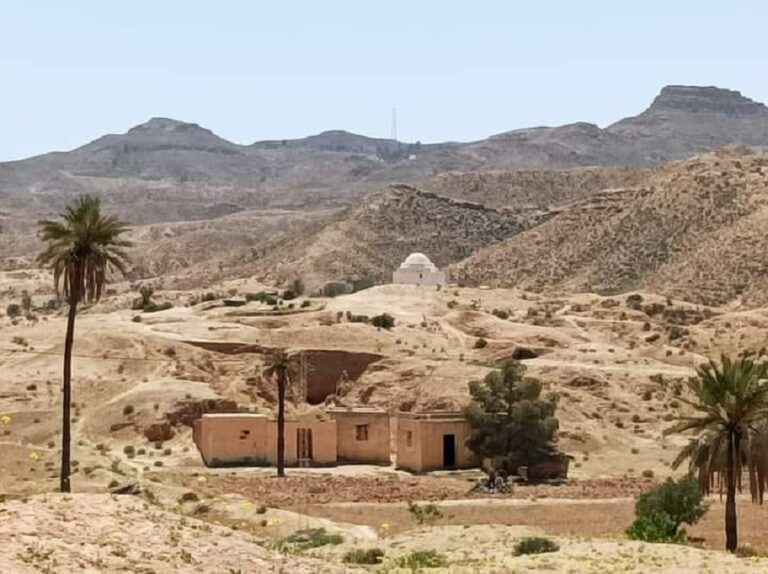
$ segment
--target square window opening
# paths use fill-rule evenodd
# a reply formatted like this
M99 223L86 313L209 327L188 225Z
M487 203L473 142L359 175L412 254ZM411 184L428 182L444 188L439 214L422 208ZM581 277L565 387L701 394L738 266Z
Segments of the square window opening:
M360 425L356 425L355 427L356 441L369 441L369 425L365 424Z

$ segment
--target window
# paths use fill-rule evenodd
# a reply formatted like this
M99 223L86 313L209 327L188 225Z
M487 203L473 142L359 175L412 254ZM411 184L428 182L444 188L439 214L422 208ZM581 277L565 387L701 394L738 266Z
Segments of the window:
M413 445L413 432L411 431L407 431L406 434L406 446L408 447L412 447Z
M248 438L250 434L250 430L241 430L239 438L241 439L239 440L244 440Z
M368 441L369 437L369 425L365 424L355 426L356 436L356 441Z

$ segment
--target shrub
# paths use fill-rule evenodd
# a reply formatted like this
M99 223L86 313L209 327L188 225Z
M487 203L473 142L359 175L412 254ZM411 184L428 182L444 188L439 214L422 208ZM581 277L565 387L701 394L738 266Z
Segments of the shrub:
M685 529L678 530L669 515L664 512L654 511L640 516L638 516L626 532L629 539L642 541L663 543L667 542L674 543L681 543L685 541Z
M196 493L191 491L187 491L181 495L178 499L178 504L183 504L189 502L199 502L199 497Z
M487 347L488 343L486 339L482 338L478 338L475 342L473 346L476 349L483 349L483 348Z
M672 325L669 329L668 337L670 341L679 339L685 335L685 331L680 327L676 325Z
M375 316L371 318L371 324L375 327L387 329L391 329L395 324L395 319L390 315L384 312L383 314Z
M280 546L290 546L297 550L305 550L319 547L327 545L337 545L343 543L343 537L337 533L328 533L324 527L299 530L295 532L282 540Z
M126 454L128 458L132 458L135 456L136 452L135 447L131 445L126 445L123 449L124 454Z
M625 302L627 307L638 310L640 309L643 302L643 297L639 294L632 294L627 297Z
M132 322L138 323L142 322L142 318L140 315L136 315L132 318Z
M734 553L737 557L742 558L765 557L765 554L758 549L748 544L744 544L737 547Z
M294 291L290 290L284 290L282 294L282 299L285 301L289 301L294 299L298 296L297 295Z
M408 510L411 515L419 525L430 524L443 517L443 515L439 508L433 503L431 503L420 505L411 501L408 504Z
M13 303L8 305L6 309L6 313L9 318L17 318L21 315L22 311L21 306L17 304Z
M401 568L406 568L414 571L418 571L423 568L438 568L448 566L447 558L434 550L422 550L412 552L401 556L396 559L396 565Z
M637 500L635 509L637 517L650 515L654 513L665 513L670 519L676 532L683 523L692 525L699 521L707 512L708 507L702 496L697 483L689 478L676 481L669 478L666 482L640 495Z
M382 562L385 554L380 548L371 548L369 549L353 549L344 554L343 558L343 562L349 564L374 565Z
M163 350L163 354L166 356L170 358L174 358L177 356L177 352L175 348L170 346Z
M523 555L555 552L559 550L559 546L556 542L544 537L525 537L514 544L514 554L518 556Z
M348 321L354 323L362 323L366 324L370 323L370 318L366 315L355 315L348 311L346 315Z
M302 308L306 308L310 307L312 303L311 302L311 301L307 299L303 301L302 302L300 306Z
M505 310L501 309L493 309L492 314L498 318L505 320L509 318L509 312Z
M135 410L133 405L126 405L123 410L123 414L124 416L128 416L134 413L134 409Z

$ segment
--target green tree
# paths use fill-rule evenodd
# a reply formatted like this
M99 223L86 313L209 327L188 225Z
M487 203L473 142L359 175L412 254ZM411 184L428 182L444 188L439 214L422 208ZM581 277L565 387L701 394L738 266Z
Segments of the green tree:
M741 487L743 466L747 467L753 502L762 502L768 474L768 462L765 423L768 406L768 364L754 362L748 359L732 360L723 354L720 364L711 361L697 369L697 377L689 380L687 385L693 397L679 399L693 407L695 413L681 418L667 433L691 432L694 436L672 464L675 469L688 459L691 475L697 474L699 489L706 494L710 493L716 475L724 478L726 494L725 523L726 549L732 552L738 547L738 533L736 507L736 490Z
M538 380L525 377L525 366L514 360L507 360L501 369L491 372L481 381L472 381L469 386L472 402L463 412L472 429L466 445L477 455L484 457L501 457L506 468L511 472L516 472L519 466L535 464L541 462L557 460L562 456L557 451L555 445L558 422L555 416L556 399L541 397L542 386Z
M57 293L63 293L69 304L69 309L64 349L62 411L63 409L60 487L61 492L70 492L71 423L70 414L72 400L71 369L76 314L80 302L94 302L100 299L111 272L125 273L129 260L124 250L131 243L121 238L129 227L115 216L102 216L99 197L85 195L80 197L67 207L59 220L39 221L40 237L47 244L45 249L38 257L39 263L53 272L54 285Z
M277 477L285 477L285 404L287 388L295 377L297 367L294 358L283 350L276 350L267 356L262 373L266 378L274 380L277 386L278 394L277 433Z

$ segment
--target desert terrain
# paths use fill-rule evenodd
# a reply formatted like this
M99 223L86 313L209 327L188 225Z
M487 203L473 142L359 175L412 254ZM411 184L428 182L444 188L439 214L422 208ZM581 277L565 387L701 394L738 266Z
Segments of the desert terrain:
M511 289L382 285L334 298L301 297L277 310L256 300L234 308L223 303L266 287L250 279L227 281L211 291L157 291L154 299L174 303L171 309L148 314L130 309L136 294L128 282L114 284L112 294L80 313L75 351L74 494L57 495L60 366L65 314L42 304L52 298L51 278L41 270L3 272L3 308L18 298L21 288L33 295L33 318L0 318L2 390L2 523L18 525L1 533L10 571L162 571L169 564L178 572L280 571L281 565L309 572L354 571L341 560L350 549L377 547L391 560L380 568L397 568L397 558L414 550L435 550L448 557L451 571L696 572L759 571L768 564L722 555L722 508L716 500L706 519L691 531L699 550L623 541L623 531L633 519L634 497L674 472L669 467L685 438L662 433L681 408L682 384L697 364L723 351L750 350L761 355L767 310L703 306L646 293L547 295ZM530 373L559 395L560 447L574 458L566 485L516 486L511 494L492 498L469 492L480 471L443 472L419 477L387 467L346 466L330 469L288 469L288 478L280 482L269 469L207 469L202 463L190 435L189 416L208 401L227 401L251 412L271 412L275 399L273 384L260 376L265 350L287 347L297 352L338 351L337 361L353 360L356 353L380 357L332 398L334 404L379 406L391 411L457 410L468 402L467 382L482 377L501 358L520 357ZM288 554L279 544L295 531L319 527L342 534L342 544ZM514 557L503 549L532 532L557 538L563 550L550 557ZM764 510L742 499L742 537L759 548L768 544L762 525ZM417 524L406 508L409 501L434 501L444 516L430 526ZM390 331L346 320L351 315L390 313L397 323ZM307 405L300 395L288 404L291 417L322 417L326 404ZM68 529L51 526L49 536L20 535L48 515ZM204 560L208 543L228 559L214 567ZM113 495L112 489L138 483L142 495ZM147 541L134 548L135 535ZM74 535L84 543L73 547Z
M728 89L669 86L644 112L601 129L591 124L517 130L467 144L407 144L335 131L299 139L236 145L197 125L158 117L119 135L107 135L75 150L0 164L0 545L0 572L204 572L208 573L404 571L465 572L768 572L765 508L751 505L747 492L739 498L740 535L757 555L741 558L723 553L722 502L714 495L706 518L690 529L688 546L627 541L636 496L687 469L671 469L687 437L664 433L687 408L685 383L698 366L723 354L767 357L768 297L764 224L768 192L768 109ZM268 353L286 349L310 365L289 391L288 415L300 419L325 419L330 406L367 406L396 412L457 411L469 404L469 382L481 379L506 359L517 358L557 401L558 447L572 457L567 482L515 485L510 493L492 495L471 490L483 475L479 469L414 475L390 466L347 465L330 468L289 468L283 480L264 467L206 468L192 440L192 424L203 412L275 413L277 389L262 373ZM35 226L84 191L100 194L105 211L129 220L132 266L125 277L113 276L101 301L81 307L77 317L73 370L73 494L57 494L61 438L61 373L67 306L53 290L53 276L34 261L42 248ZM449 278L442 288L390 284L392 272L411 252L427 253ZM561 546L554 554L514 556L514 542L531 535L547 536ZM417 520L408 503L434 504L441 515L428 523ZM347 559L351 553L380 550L379 563L363 566ZM391 330L356 320L385 313L395 320ZM309 401L310 389L330 381L336 392ZM152 309L135 305L141 288L151 288ZM434 562L414 564L425 553Z

